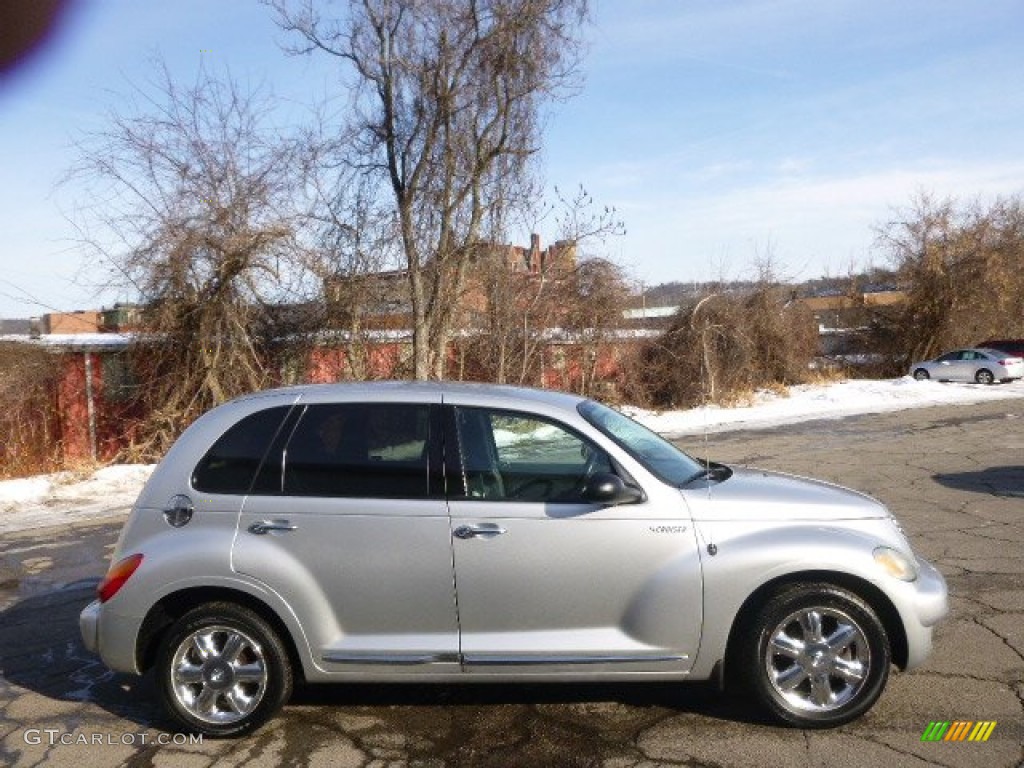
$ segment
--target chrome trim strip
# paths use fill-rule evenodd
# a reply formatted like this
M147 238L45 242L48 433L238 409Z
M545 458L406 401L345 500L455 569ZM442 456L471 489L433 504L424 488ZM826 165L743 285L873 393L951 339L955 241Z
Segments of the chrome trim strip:
M463 654L461 660L464 665L492 666L567 665L619 663L664 663L688 661L688 655L578 655L554 656L535 654L513 654L505 655L483 654ZM340 664L363 664L400 665L455 664L461 661L458 653L416 653L404 654L345 652L333 651L323 653L321 658L324 662Z
M485 655L463 654L463 663L467 665L494 666L501 665L565 665L588 664L621 663L652 663L679 662L688 660L688 655L622 655L610 656L583 655L561 656L533 655L526 654L520 655Z
M459 657L457 653L438 653L404 654L344 652L325 652L321 657L324 662L344 664L416 665L446 663L459 664Z

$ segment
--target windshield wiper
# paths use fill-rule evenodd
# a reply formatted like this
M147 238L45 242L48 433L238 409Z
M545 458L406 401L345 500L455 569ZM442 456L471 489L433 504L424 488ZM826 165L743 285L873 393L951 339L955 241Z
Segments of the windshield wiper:
M726 480L732 473L728 466L722 464L707 462L702 469L697 472L680 485L681 488L699 480L708 480L718 482Z

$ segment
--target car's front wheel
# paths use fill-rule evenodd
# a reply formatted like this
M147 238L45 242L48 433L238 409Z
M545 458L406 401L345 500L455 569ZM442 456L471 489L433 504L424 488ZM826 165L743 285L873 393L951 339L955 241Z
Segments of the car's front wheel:
M271 718L288 699L292 689L292 672L288 655L279 637L266 621L253 611L231 603L210 603L198 607L185 614L172 625L163 638L157 657L157 682L161 698L168 713L189 731L217 737L238 736L253 730Z
M928 371L922 368L917 368L913 374L913 378L917 380L929 380L930 376Z
M833 727L853 720L871 708L881 694L888 677L891 653L885 628L869 605L853 593L830 584L818 583L790 587L776 593L752 613L739 640L739 653L735 658L741 685L773 719L804 728Z

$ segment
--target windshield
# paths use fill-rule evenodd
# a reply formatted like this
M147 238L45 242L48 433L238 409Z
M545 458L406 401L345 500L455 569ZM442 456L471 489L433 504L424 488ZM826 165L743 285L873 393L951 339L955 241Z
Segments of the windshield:
M674 486L681 486L704 474L704 466L654 432L613 409L592 401L586 401L578 405L578 411L586 420L621 447L661 480Z

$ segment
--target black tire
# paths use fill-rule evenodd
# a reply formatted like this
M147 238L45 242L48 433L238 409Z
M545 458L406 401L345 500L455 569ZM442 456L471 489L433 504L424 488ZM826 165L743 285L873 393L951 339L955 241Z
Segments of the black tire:
M293 683L293 673L287 652L281 640L269 624L254 611L232 603L221 602L202 605L186 613L172 625L161 640L156 663L157 687L165 709L186 731L214 737L236 737L251 732L274 716L290 697Z
M929 372L922 368L914 370L913 377L916 380L929 380L930 376Z
M826 583L813 583L793 586L776 593L744 619L736 639L737 646L730 658L732 684L775 721L804 728L826 728L841 725L859 717L874 705L885 687L891 663L891 650L884 626L867 603L851 592Z
M975 381L980 384L987 385L993 384L995 380L993 373L987 369L979 369L975 375Z

